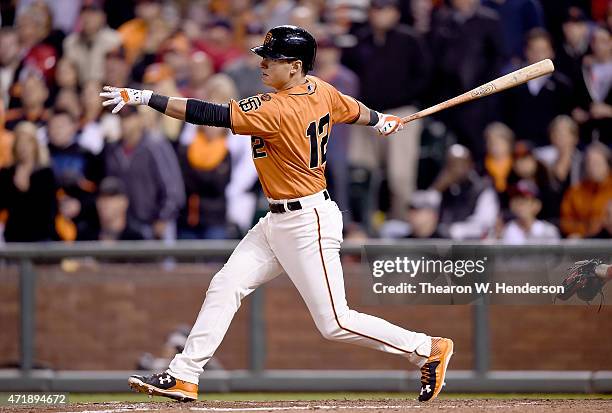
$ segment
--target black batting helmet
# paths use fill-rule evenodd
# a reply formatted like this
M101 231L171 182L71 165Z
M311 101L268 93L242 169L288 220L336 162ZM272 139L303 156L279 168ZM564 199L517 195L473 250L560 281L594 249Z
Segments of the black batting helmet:
M262 57L272 59L301 60L306 71L313 70L317 46L315 39L309 32L302 28L296 26L286 25L281 25L273 28L267 32L263 45L252 48L251 51Z

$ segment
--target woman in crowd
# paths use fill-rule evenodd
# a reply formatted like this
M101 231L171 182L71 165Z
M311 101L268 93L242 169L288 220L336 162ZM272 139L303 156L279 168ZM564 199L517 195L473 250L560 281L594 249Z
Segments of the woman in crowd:
M37 127L32 122L21 122L15 129L15 138L13 146L14 166L0 170L0 210L6 210L7 218L4 233L4 239L8 242L46 241L54 238L54 221L56 212L55 183L53 172L49 166L49 157L46 147L40 144L36 137Z

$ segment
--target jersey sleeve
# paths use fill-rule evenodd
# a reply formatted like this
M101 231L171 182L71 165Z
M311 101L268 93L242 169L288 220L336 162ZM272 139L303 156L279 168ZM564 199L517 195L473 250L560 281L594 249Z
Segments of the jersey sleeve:
M360 108L357 100L347 95L345 95L334 88L332 88L332 119L334 123L353 123L357 121L360 115Z
M266 94L257 95L237 101L231 99L229 104L230 110L230 123L232 131L236 134L249 135L255 135L263 137L277 133L280 127L280 112L277 103L270 99L270 96Z

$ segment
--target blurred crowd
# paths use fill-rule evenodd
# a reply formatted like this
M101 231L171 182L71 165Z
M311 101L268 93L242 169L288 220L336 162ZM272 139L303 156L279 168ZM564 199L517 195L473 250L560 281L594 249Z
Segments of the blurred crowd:
M260 58L248 50L262 41L267 29L284 23L302 26L315 35L319 45L314 74L376 110L404 116L464 92L501 75L546 58L554 60L557 71L518 87L408 124L403 131L383 140L366 128L336 124L329 143L327 173L330 191L344 213L346 238L396 238L502 239L506 243L554 242L560 238L610 238L612 233L612 39L612 0L1 0L0 2L0 238L7 242L62 240L220 239L241 237L267 208L251 158L251 140L225 129L191 125L164 116L146 107L126 107L116 116L103 108L98 94L104 85L151 89L163 95L191 97L221 103L266 91L259 74Z

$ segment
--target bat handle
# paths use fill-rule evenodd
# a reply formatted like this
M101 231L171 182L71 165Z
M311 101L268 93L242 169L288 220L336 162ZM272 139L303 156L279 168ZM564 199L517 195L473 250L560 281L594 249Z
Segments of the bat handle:
M422 117L419 113L420 112L417 112L406 117L402 118L402 124L406 124L413 121L418 119Z

